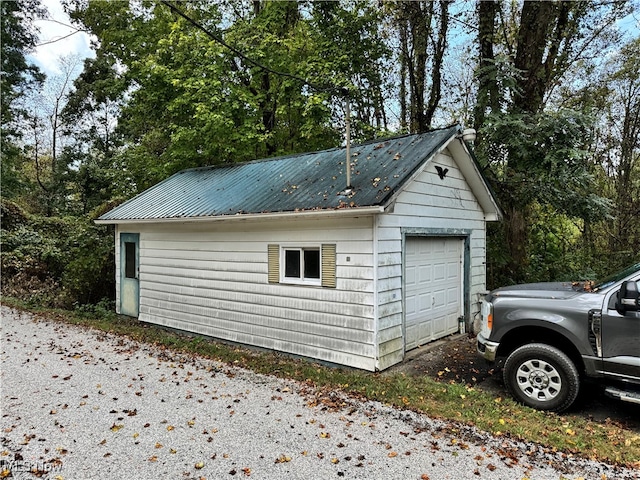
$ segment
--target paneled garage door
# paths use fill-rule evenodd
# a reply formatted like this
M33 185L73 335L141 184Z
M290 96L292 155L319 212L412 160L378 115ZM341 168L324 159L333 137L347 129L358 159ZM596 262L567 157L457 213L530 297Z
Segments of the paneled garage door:
M443 237L407 237L405 248L405 349L409 350L429 342L456 332L459 328L458 318L463 314L462 296L463 286L462 276L463 268L463 240L459 238Z

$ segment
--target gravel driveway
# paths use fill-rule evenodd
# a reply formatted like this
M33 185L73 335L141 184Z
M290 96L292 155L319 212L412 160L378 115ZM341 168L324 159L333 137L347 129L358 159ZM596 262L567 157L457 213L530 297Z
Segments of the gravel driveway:
M639 473L546 452L536 445L513 443L462 426L457 437L444 432L444 424L422 415L389 408L377 403L361 403L351 399L322 395L298 383L269 377L194 356L183 356L116 336L46 320L2 307L1 377L2 391L0 477L60 479L218 479L222 478L325 479L340 477L352 479L601 479L636 479Z

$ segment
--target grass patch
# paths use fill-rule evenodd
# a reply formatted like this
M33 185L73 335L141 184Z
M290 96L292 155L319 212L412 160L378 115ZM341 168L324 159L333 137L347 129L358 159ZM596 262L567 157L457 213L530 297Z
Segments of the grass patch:
M451 421L450 430L455 435L461 424L472 425L496 436L504 436L537 443L551 451L560 451L577 456L640 469L640 434L612 422L594 422L576 415L562 415L540 412L520 405L508 398L501 398L462 384L443 384L424 376L408 376L404 374L373 373L345 368L334 368L272 352L261 352L209 339L168 330L113 313L105 309L69 311L36 308L24 305L18 300L4 298L3 303L14 308L27 310L46 319L84 326L129 337L138 341L150 343L182 353L199 355L246 368L256 372L304 382L318 389L338 390L354 396L424 413L443 420Z

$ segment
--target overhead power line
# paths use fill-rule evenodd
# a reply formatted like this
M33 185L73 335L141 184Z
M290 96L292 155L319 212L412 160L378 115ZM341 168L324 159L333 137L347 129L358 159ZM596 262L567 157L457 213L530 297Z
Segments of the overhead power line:
M275 70L249 57L239 50L226 42L226 41L205 27L200 23L189 16L184 12L178 8L168 0L161 0L159 1L170 9L170 10L184 19L192 25L248 63L265 71L281 77L293 79L305 85L318 92L331 92L338 95L348 97L348 90L345 88L339 88L334 86L324 87L315 84L300 76L286 72Z

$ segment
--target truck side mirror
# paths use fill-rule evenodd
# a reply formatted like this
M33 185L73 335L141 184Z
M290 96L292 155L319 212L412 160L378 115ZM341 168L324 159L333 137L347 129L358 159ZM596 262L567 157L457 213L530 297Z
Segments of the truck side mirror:
M619 291L617 294L616 309L622 316L627 312L636 312L640 310L639 300L640 296L639 282L630 281L623 282Z

